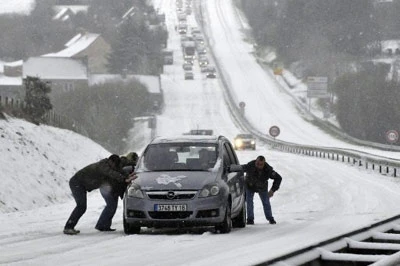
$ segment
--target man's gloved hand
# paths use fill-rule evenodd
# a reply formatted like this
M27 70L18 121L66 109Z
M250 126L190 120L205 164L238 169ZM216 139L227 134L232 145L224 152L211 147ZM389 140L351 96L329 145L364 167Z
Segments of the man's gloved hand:
M268 194L269 198L272 198L274 194L274 192L271 188L271 190L269 190Z
M137 178L137 175L135 173L131 173L125 181L127 183L129 183Z

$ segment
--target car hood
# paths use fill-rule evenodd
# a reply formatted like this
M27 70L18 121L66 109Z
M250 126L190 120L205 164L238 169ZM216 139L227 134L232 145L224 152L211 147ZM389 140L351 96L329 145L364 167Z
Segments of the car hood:
M138 178L133 182L140 186L142 190L200 190L206 185L210 183L215 182L218 173L214 172L204 171L167 171L163 172L145 172L137 173Z

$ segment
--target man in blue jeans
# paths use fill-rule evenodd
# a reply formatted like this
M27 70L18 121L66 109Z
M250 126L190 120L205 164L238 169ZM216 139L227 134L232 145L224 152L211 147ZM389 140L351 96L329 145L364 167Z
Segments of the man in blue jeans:
M111 228L112 220L116 212L118 205L118 196L123 200L124 193L129 183L119 181L114 179L110 179L106 182L100 187L100 192L106 203L106 205L101 214L95 227L98 231L114 231L117 229ZM132 175L134 171L134 168L138 159L138 155L134 152L130 152L127 156L122 156L121 155L119 165L120 170L126 175L132 176L128 179L131 181L134 177Z
M242 166L246 174L246 193L247 215L247 224L254 224L254 207L253 202L254 194L258 193L263 205L263 208L266 219L268 220L270 224L277 224L272 214L272 212L269 198L273 196L275 192L279 189L282 179L282 177L276 172L273 169L268 163L266 163L265 157L260 155L256 159L251 161L247 164ZM270 190L268 192L268 179L274 179L273 184Z
M80 219L86 211L87 207L87 192L97 189L108 183L112 180L124 183L124 182L129 183L133 180L133 176L129 176L121 172L119 167L120 159L118 155L113 154L108 158L103 159L100 161L89 165L80 170L70 179L69 184L72 194L76 202L76 206L67 221L63 230L64 234L73 235L80 233L80 231L75 229L75 227ZM109 208L101 215L105 218L99 218L102 220L108 220L107 217L110 216L110 209L112 210L113 206ZM114 229L105 226L109 225L104 223L103 227L95 228L101 231L111 231ZM108 195L104 196L107 204L113 204L112 200ZM108 194L106 190L104 194Z

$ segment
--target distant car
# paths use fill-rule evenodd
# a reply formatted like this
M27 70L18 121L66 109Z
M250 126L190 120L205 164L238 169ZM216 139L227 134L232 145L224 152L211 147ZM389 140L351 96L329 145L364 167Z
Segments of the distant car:
M185 71L184 78L186 80L192 80L194 79L194 75L192 71Z
M184 59L184 64L188 64L193 65L194 63L194 59L192 58L188 58Z
M200 70L202 73L206 73L208 70L207 66L200 66Z
M188 35L181 35L181 46L183 47L185 42L190 41L194 41L194 38L192 36Z
M194 40L195 42L201 45L204 45L205 44L203 36L199 35L195 35Z
M196 27L192 27L191 32L191 33L193 36L197 35L201 35L201 33L200 29L199 29Z
M233 143L235 150L250 149L255 150L256 148L256 139L250 134L238 134L234 139L234 143Z
M206 77L209 78L216 78L216 69L213 67L209 66L207 69L206 73Z
M197 52L199 55L203 55L207 54L207 50L205 46L201 45L200 45L196 47L197 51Z
M205 56L200 56L198 62L199 60L199 63L200 67L205 66L207 66L209 62L208 63L208 58Z
M186 71L192 71L193 69L193 65L192 64L184 63L183 65L183 69Z
M236 154L229 140L222 136L182 136L169 138L161 137L156 138L148 145L139 159L135 170L136 178L128 187L123 198L123 225L125 234L140 234L141 227L158 228L212 226L221 233L229 233L233 227L242 228L246 227L246 213L244 175L242 171Z

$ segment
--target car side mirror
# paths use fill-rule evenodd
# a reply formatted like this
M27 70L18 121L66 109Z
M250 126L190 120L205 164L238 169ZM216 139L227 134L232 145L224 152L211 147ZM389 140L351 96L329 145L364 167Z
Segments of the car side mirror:
M239 172L243 171L243 167L240 165L233 164L229 166L229 172Z

